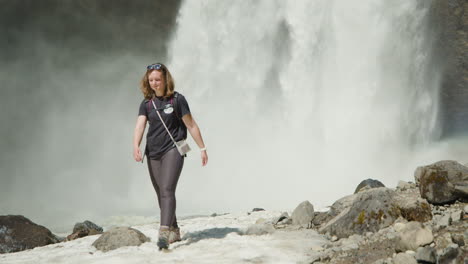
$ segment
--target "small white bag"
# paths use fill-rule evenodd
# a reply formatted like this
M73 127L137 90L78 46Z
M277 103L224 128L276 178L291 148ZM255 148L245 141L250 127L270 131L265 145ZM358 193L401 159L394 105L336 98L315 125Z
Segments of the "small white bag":
M186 140L182 140L177 142L176 141L176 146L178 150L182 157L183 156L187 154L191 149Z
M168 129L159 112L153 100L151 100L152 103L161 121L169 135L171 139L174 143L177 149L181 156L183 156L187 154L191 149L185 139L176 142Z

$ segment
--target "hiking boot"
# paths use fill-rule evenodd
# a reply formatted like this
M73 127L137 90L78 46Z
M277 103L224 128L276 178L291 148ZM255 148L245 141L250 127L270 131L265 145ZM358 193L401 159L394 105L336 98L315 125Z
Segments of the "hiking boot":
M170 231L169 227L161 226L159 230L159 233L157 245L161 251L161 249L168 249L169 245L169 241Z
M171 227L170 229L169 240L169 244L170 244L181 241L180 229L179 228Z

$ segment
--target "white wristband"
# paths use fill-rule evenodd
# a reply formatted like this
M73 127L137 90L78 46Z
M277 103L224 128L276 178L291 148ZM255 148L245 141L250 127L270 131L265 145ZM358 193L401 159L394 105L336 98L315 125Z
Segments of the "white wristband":
M208 149L205 147L203 148L201 148L200 151L206 151Z

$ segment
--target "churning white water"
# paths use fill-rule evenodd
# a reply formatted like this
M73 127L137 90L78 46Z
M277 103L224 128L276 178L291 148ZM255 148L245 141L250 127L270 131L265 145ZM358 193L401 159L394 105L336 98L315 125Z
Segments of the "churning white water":
M221 210L226 207L232 210L253 206L273 208L292 208L300 201L308 199L316 206L323 207L344 195L350 194L361 180L368 178L378 179L390 187L394 187L398 180L412 180L415 167L435 161L420 153L438 133L436 118L438 110L438 74L430 66L431 39L427 38L427 15L430 1L403 0L387 1L378 0L292 1L219 1L215 0L189 1L183 3L177 20L178 26L170 48L171 59L169 64L176 81L176 88L187 97L193 113L200 126L209 150L210 160L208 168L201 169L196 151L186 162L183 179L184 183L178 193L191 196L192 203L178 206L182 211L199 206Z

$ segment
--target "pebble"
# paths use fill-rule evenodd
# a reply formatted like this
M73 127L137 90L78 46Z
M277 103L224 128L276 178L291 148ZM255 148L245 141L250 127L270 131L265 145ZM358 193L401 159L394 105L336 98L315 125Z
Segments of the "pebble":
M452 212L451 215L452 222L456 222L462 219L463 214L461 210L459 210Z

